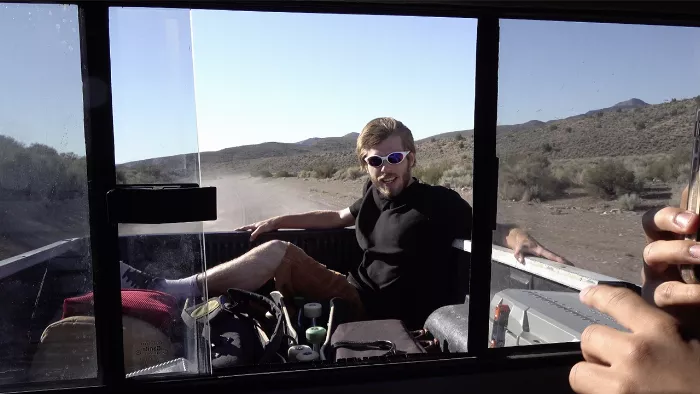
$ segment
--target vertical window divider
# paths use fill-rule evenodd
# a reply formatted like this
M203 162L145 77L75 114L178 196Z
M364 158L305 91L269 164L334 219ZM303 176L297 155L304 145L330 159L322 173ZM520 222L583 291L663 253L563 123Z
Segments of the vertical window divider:
M496 208L498 167L496 155L496 137L498 94L499 18L489 15L478 17L476 51L475 85L473 177L473 208L472 242L470 272L470 292L468 330L468 351L470 355L479 357L488 352L488 320L490 299L492 232L496 224Z
M90 238L93 276L94 308L96 335L98 378L101 383L112 388L119 388L125 380L119 268L118 227L108 221L107 193L116 186L116 178L111 77L109 30L109 2L90 2L79 4L80 43L82 71L89 210Z

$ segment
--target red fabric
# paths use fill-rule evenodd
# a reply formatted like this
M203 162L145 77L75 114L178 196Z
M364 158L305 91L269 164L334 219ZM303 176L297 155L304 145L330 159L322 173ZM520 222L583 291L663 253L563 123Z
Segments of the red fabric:
M177 308L177 303L175 298L169 294L153 290L131 289L121 289L122 307L122 314L145 321L164 331L169 329L176 314ZM62 319L73 316L89 316L93 315L94 306L93 293L91 292L80 296L64 299Z

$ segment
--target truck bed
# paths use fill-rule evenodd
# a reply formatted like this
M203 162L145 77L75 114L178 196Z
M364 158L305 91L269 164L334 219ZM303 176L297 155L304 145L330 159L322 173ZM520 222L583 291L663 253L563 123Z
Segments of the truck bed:
M77 238L62 241L0 262L0 295L6 302L0 322L0 383L18 383L24 381L43 330L50 324L60 319L64 299L91 291L92 277L89 238ZM362 253L357 244L354 229L335 230L289 230L265 234L252 245L247 232L232 232L177 234L157 234L126 236L120 237L120 258L133 267L167 278L178 278L193 274L201 264L203 255L207 267L213 267L243 254L256 245L271 239L285 240L297 245L318 261L334 271L346 272L361 259ZM539 259L528 258L525 265L516 262L510 251L494 246L492 257L491 300L507 300L522 312L520 320L515 319L510 333L519 339L510 338L505 346L524 344L522 318L528 313L550 323L562 320L568 312L561 308L554 312L565 312L562 316L545 311L540 304L527 306L527 299L534 297L531 292L544 292L552 297L567 298L570 307L588 309L566 294L575 293L584 286L597 283L616 283L623 286L634 287L617 279ZM452 306L463 311L468 309L470 245L468 241L456 240L454 246L463 252L458 255L464 262L457 278L465 296L464 304ZM581 329L581 324L564 321L557 335L531 333L540 343L562 339L577 340L575 331ZM466 339L466 325L461 325L464 332ZM461 348L452 344L451 349Z

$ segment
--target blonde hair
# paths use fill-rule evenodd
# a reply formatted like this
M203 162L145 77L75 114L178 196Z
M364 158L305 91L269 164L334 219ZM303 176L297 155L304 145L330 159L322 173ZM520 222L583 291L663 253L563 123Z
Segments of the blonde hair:
M410 151L415 155L416 151L415 144L411 130L401 122L391 117L380 117L372 120L365 125L357 139L356 152L358 158L363 169L367 166L365 159L368 150L384 141L393 135L397 135L401 138L403 149Z

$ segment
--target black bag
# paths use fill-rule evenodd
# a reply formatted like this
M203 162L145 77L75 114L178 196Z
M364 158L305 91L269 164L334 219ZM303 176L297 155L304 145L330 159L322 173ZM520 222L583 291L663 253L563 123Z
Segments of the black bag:
M426 353L425 349L420 345L400 320L373 320L369 321L362 321L339 324L331 336L330 345L330 352L334 360L375 357L388 357L396 355Z
M283 362L280 352L286 350L281 348L283 343L283 320L281 311L273 301L266 297L258 294L238 289L229 289L226 295L210 298L207 302L185 309L182 318L188 326L193 327L197 324L203 324L208 318L209 328L208 332L211 348L212 369L217 369L245 365L251 365Z

